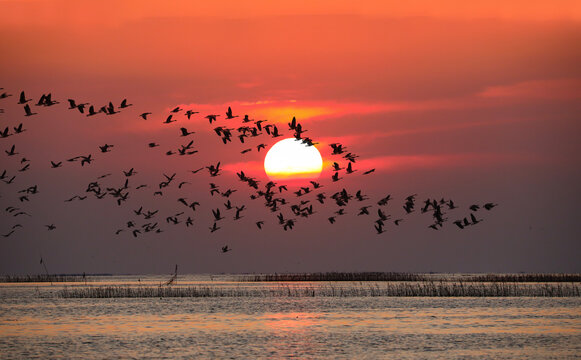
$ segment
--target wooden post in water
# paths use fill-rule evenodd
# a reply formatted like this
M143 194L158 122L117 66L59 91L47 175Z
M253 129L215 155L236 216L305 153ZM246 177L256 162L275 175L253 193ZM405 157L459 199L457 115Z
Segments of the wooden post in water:
M47 277L49 280L51 284L52 287L53 284L48 271L45 263L43 260L42 255L40 259L40 264L42 264L47 275Z

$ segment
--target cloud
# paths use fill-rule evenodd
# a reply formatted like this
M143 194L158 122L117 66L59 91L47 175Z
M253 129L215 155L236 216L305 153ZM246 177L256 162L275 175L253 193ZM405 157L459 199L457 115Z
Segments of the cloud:
M465 167L477 166L477 167L498 165L502 164L527 163L537 162L540 159L531 155L512 153L463 153L459 154L440 154L392 155L368 158L357 161L356 168L365 171L374 168L378 171L394 172L397 171L407 171L415 169L433 169Z
M577 78L571 79L532 80L507 85L491 86L484 89L478 96L484 98L508 98L528 100L533 99L561 99L568 100L581 98L581 79Z
M457 99L407 102L351 102L329 101L303 101L291 99L289 100L261 100L252 102L244 101L234 101L218 104L201 104L197 103L181 104L180 107L200 111L201 115L213 113L220 114L220 117L224 117L227 108L231 106L233 113L242 117L247 113L251 119L267 119L275 124L290 122L292 117L296 117L299 122L326 119L354 115L362 115L403 111L425 110L463 107L467 106L465 102Z

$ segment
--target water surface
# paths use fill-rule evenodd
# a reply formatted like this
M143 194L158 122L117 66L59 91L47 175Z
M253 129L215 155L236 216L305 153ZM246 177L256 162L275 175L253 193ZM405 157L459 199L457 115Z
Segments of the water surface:
M263 297L65 299L54 296L65 284L0 284L0 352L2 358L172 358L367 358L371 359L386 358L581 358L581 298L530 298L524 297L490 298L346 297ZM279 285L267 283L236 283L226 277L190 276L180 278L177 286L200 285L227 287L266 287ZM156 285L166 277L115 276L102 278L92 285L110 284ZM86 286L82 283L71 283L66 286Z

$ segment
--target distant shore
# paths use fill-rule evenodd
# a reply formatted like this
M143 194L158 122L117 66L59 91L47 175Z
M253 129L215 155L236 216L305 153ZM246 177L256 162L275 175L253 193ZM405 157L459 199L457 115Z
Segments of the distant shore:
M336 282L347 281L355 281L359 282L372 281L406 282L445 281L480 282L545 283L576 282L581 282L581 274L577 273L457 273L422 273L400 272L315 272L311 273L283 273L261 274L224 274L220 275L231 277L231 281L250 282L307 282L330 281ZM96 277L109 277L117 275L106 273L100 274L62 274L6 275L0 275L0 283L37 282L81 282L90 281ZM187 276L192 274L179 275L179 277Z

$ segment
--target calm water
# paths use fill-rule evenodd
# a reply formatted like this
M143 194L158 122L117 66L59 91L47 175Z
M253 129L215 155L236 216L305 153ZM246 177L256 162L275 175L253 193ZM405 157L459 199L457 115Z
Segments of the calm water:
M207 298L68 299L57 298L54 294L64 285L22 284L0 284L0 355L1 359L24 358L245 358L366 358L370 359L389 358L581 358L581 298L447 298L341 297L287 298L282 297L252 298L245 297ZM225 287L254 286L274 286L267 283L232 283L225 277L191 276L180 279L178 285L208 285ZM100 279L92 284L139 284L157 284L168 277L128 277L115 276ZM85 286L77 283L69 286Z

